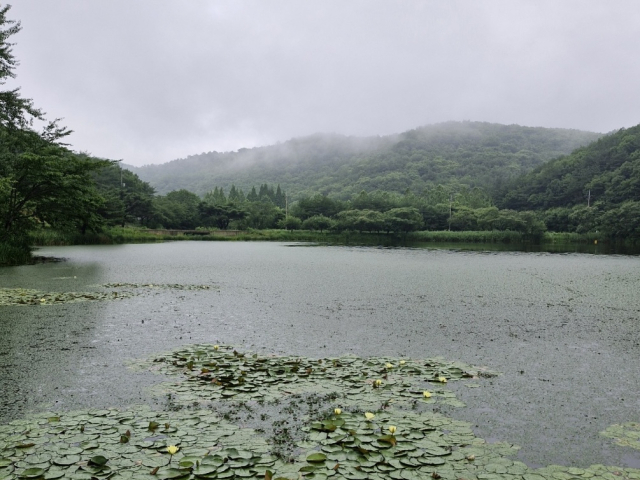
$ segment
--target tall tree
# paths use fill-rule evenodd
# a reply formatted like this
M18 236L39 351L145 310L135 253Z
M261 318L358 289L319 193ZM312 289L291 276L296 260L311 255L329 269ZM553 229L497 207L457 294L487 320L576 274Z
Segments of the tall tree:
M44 120L44 113L34 107L32 100L21 98L19 87L11 90L0 91L0 180L0 195L3 200L0 204L0 242L25 246L27 233L38 225L47 223L62 228L77 228L82 231L98 227L100 220L96 210L103 201L96 191L90 173L111 163L72 153L60 140L71 132L64 127L59 126L57 120L48 123L39 134L32 127L34 119ZM4 85L7 79L15 77L14 70L18 63L13 54L9 38L20 31L20 23L6 18L10 6L5 6L0 9L0 85Z

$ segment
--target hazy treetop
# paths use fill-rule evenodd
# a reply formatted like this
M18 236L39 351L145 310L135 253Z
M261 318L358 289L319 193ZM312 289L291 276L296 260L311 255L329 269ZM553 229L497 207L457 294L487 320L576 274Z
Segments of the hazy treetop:
M635 0L505 0L477 1L407 0L402 2L375 0L250 1L106 0L18 0L7 17L22 21L23 30L15 37L14 55L20 62L17 79L6 85L22 85L22 95L33 100L51 117L62 117L75 132L69 140L75 149L137 165L162 162L200 152L232 150L277 142L316 132L333 132L350 135L387 134L445 120L473 120L534 126L573 128L603 132L640 123L640 96L640 63L635 62L640 34L640 4Z

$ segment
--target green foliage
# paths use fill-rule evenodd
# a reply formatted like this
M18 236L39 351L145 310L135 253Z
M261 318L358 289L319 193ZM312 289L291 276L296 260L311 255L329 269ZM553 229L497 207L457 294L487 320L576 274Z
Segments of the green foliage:
M19 244L15 242L0 242L0 266L27 264L31 259L31 249L28 243L24 242Z
M306 230L316 230L322 232L330 229L334 227L335 223L332 219L323 215L315 215L308 218L302 222L302 228Z
M347 230L362 232L379 232L385 230L385 219L383 213L372 210L357 210L345 210L336 214L336 223L334 228L339 231L349 231Z
M627 129L622 129L568 155L544 164L511 184L498 203L505 208L519 209L535 209L569 208L579 205L587 206L597 201L604 202L608 205L640 200L640 125Z
M631 239L640 240L640 201L627 201L615 208L606 211L599 217L598 225L600 229L608 233L609 236L615 239Z
M269 198L265 197L261 200L245 204L247 213L245 217L236 224L242 230L250 228L257 229L264 229L277 228L279 221L285 218L285 212L281 209L273 204Z
M422 225L422 218L418 210L412 207L405 207L401 208L393 208L384 213L384 227L387 232L407 233L411 231L419 230Z
M205 201L199 204L198 206L200 217L200 225L207 227L213 226L224 230L228 228L230 222L234 220L240 220L246 217L247 211L233 203L216 203L212 204Z
M199 206L201 202L200 198L195 194L183 189L168 193L166 196L160 196L154 197L153 202L155 213L155 225L167 228L182 229L195 229L200 223L200 215Z
M143 182L136 174L113 163L93 173L93 177L96 183L98 191L104 200L99 210L99 214L105 219L105 223L109 226L131 224L148 224L154 217L155 213L153 203L154 190L147 182Z
M278 222L278 227L287 230L298 230L302 227L302 222L299 218L292 216L288 216Z
M11 242L17 237L21 237L38 225L46 223L61 228L75 229L84 231L97 229L102 221L97 212L102 203L102 198L98 195L90 173L105 166L108 162L89 158L85 156L75 154L60 145L48 141L35 132L28 130L16 130L0 126L0 177L5 179L0 193L4 200L0 205L0 241Z
M251 186L264 182L283 185L293 198L311 197L318 193L345 201L362 191L383 191L403 193L408 189L417 192L432 188L438 184L477 187L490 194L500 189L503 184L551 159L570 152L598 138L599 134L569 130L536 128L475 122L449 122L419 128L398 135L364 138L335 135L316 135L294 139L281 144L227 153L209 152L164 164L143 167L133 170L162 193L181 188L201 194L208 192L216 185L228 191L234 185L250 192ZM260 191L251 192L247 198L253 202L264 192ZM274 198L270 198L278 207L285 208ZM369 206L353 206L358 209L373 209Z
M57 124L57 120L48 123L40 134L32 129L33 119L44 120L44 114L34 107L32 100L20 98L19 89L0 91L0 243L2 247L3 263L22 261L28 252L28 233L41 226L48 225L64 230L88 231L100 229L103 220L98 211L105 201L97 192L91 173L106 166L109 162L74 153L67 149L59 140L71 132ZM9 6L0 7L0 86L9 78L15 77L14 70L18 63L13 54L9 38L20 30L20 23L7 19Z
M319 216L332 217L341 210L342 204L324 195L318 194L312 197L303 197L293 206L292 211L296 216L304 220L314 216Z

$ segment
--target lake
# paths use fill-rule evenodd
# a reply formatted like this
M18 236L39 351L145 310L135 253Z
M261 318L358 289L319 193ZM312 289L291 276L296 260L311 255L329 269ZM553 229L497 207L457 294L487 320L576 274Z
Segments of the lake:
M355 247L253 242L184 242L143 245L51 247L37 253L66 259L62 262L0 269L0 288L27 288L45 291L105 291L99 285L110 283L179 284L216 285L210 290L148 289L144 295L115 300L53 305L0 307L0 424L32 411L117 406L146 403L162 408L162 400L148 395L148 387L163 380L158 375L130 371L124 362L192 343L224 343L259 352L323 357L341 355L431 357L438 356L489 367L503 375L482 381L479 389L448 383L467 407L448 410L445 414L472 423L475 434L490 441L504 441L522 446L518 458L531 466L554 464L584 466L598 463L640 467L640 452L615 445L598 433L613 424L640 420L640 294L640 260L639 256L438 250L434 249Z

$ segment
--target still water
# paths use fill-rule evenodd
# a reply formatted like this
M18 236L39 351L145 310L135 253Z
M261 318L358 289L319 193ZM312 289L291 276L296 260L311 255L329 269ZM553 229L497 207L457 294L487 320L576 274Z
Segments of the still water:
M128 299L58 305L0 307L0 423L43 409L70 409L152 403L161 408L162 400L149 397L146 389L163 378L147 373L132 373L124 362L192 343L225 343L256 351L321 357L347 354L428 357L439 356L485 366L504 374L481 382L481 388L470 389L451 381L448 386L469 406L442 412L472 424L477 435L490 441L504 441L522 446L518 458L532 466L555 464L585 466L596 463L640 467L640 452L617 446L598 433L614 423L640 421L640 260L639 256L505 252L466 252L434 249L319 246L280 243L184 242L144 245L41 248L39 254L66 258L64 262L0 269L0 288L31 288L46 291L105 291L97 285L114 282L166 284L213 284L219 288L202 291L158 290Z

